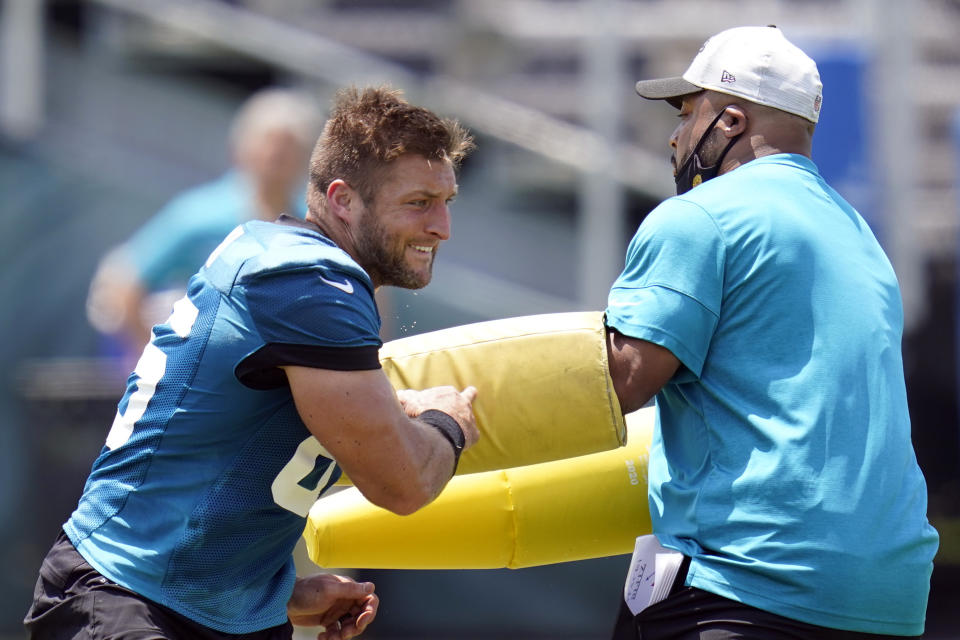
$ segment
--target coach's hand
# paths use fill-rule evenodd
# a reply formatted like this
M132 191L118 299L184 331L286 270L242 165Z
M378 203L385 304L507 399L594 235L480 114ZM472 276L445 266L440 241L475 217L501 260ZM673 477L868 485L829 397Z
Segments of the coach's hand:
M317 635L318 640L346 640L360 635L375 617L378 609L379 599L374 593L374 584L369 582L358 583L347 577L324 573L296 579L293 593L287 605L288 616L292 624L300 626L323 626L325 630Z

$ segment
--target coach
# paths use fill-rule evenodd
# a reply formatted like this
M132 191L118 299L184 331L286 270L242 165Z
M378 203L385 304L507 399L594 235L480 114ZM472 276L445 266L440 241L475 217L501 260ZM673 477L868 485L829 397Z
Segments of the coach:
M821 107L821 84L815 63L774 27L741 27L710 37L681 78L640 81L636 92L679 108L680 121L670 139L678 193L651 212L631 241L624 270L612 287L606 312L613 379L624 413L639 408L656 393L658 421L650 451L649 496L653 530L660 543L687 558L668 597L637 612L623 610L615 637L652 639L805 638L819 640L921 635L938 535L926 520L926 486L912 449L901 352L902 304L894 271L864 219L820 177L811 157L811 140Z

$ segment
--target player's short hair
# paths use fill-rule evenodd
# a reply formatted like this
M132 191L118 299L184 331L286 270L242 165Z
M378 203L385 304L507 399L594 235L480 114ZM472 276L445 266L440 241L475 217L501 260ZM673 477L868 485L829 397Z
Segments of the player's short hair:
M312 211L319 212L322 208L327 189L334 180L341 179L357 191L365 203L370 204L373 200L380 171L403 154L417 154L429 159L450 160L456 170L475 145L469 132L455 120L440 117L426 108L411 105L402 96L402 91L385 86L360 89L353 87L342 89L337 93L328 119L311 156L308 192L308 205Z

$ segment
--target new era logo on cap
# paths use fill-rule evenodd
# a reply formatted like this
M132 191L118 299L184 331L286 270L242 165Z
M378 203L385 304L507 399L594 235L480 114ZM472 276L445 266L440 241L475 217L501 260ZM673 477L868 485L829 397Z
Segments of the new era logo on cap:
M731 83L736 82L736 77L732 74L725 70L723 70L721 78L721 83Z

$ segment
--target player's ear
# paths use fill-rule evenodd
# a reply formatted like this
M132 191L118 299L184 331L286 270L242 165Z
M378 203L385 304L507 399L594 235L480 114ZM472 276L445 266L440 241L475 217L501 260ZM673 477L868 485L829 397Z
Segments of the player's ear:
M337 219L349 226L352 222L362 207L362 202L357 192L342 179L335 179L329 185L326 192L326 198L329 212Z

